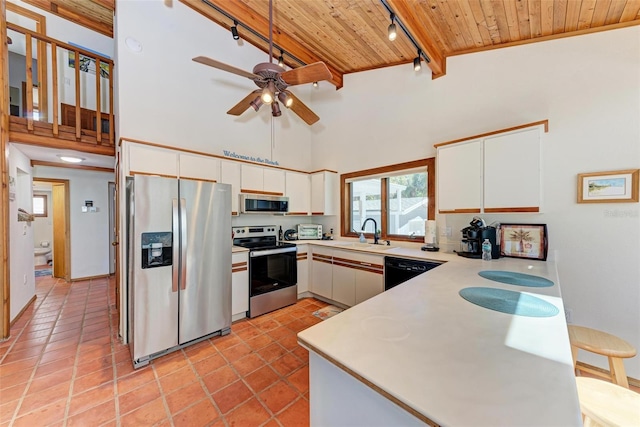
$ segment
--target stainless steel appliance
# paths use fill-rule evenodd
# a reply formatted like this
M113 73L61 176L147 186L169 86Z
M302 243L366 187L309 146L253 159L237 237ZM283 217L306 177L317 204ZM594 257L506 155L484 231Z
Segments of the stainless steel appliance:
M128 335L133 363L136 368L146 365L150 360L216 334L224 335L230 333L231 317L231 241L228 236L231 225L231 185L137 175L127 179L127 222L128 316L129 322Z
M277 233L276 226L246 226L246 227L232 227L233 244L244 247L249 249L249 263L250 291L248 316L252 318L271 311L293 304L297 301L297 273L296 246L290 243L278 242L276 238Z
M438 266L442 263L431 261L425 261L392 257L386 256L385 260L384 279L385 291L390 289Z
M322 225L312 224L299 224L297 227L297 238L300 240L321 240L323 236L322 229Z
M240 194L240 213L281 214L286 214L289 210L289 197L249 194Z

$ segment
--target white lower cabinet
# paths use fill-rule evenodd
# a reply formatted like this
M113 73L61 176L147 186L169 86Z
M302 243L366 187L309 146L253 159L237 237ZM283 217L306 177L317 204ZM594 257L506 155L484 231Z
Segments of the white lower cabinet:
M301 294L309 291L309 254L308 252L309 248L307 244L303 245L297 245L297 293Z
M339 253L336 255L334 252L334 262L332 271L333 275L332 286L332 297L331 299L347 306L351 306L355 305L355 276L356 270L337 261L336 260L336 256L343 256Z
M315 294L332 300L332 249L313 246L311 250L311 271L309 277L309 290Z
M232 320L237 320L241 318L246 317L246 313L249 308L249 284L248 261L248 252L238 252L232 254Z
M355 280L355 304L358 304L366 300L383 292L384 290L383 270L383 264L379 264L382 268L378 273L378 271L374 272L362 270L357 270Z

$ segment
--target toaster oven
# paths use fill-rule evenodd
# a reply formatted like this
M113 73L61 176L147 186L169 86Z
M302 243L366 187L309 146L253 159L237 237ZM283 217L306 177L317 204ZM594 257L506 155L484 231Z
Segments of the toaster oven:
M322 230L322 225L312 224L300 224L297 226L298 240L321 240L323 235Z

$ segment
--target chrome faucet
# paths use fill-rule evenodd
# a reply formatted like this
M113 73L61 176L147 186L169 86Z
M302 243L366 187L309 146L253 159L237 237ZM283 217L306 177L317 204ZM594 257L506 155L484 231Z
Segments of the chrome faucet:
M374 234L373 232L374 238L374 244L378 244L379 236L378 238L377 229L377 222L372 218L366 218L363 223L361 230L362 231L364 231L366 223L369 221L372 221L374 225Z

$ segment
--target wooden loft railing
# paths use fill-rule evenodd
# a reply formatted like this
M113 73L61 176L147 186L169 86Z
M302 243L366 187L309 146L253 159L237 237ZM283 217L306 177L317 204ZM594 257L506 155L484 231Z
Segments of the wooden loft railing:
M113 105L113 61L96 53L65 43L11 23L7 23L7 29L24 35L26 44L26 80L24 117L10 116L10 141L61 148L67 148L100 154L115 155L115 143ZM53 111L41 120L34 120L33 85L33 39L37 40L39 46L46 45L46 50L37 48L51 56L51 73L47 73L47 83L48 93L45 98L51 97ZM58 48L75 53L74 67L75 85L75 106L60 102L58 56ZM82 85L80 75L80 54L95 61L95 88L96 110L81 108ZM102 91L101 64L108 64L108 112L102 112ZM38 57L38 66L47 66L43 62Z

